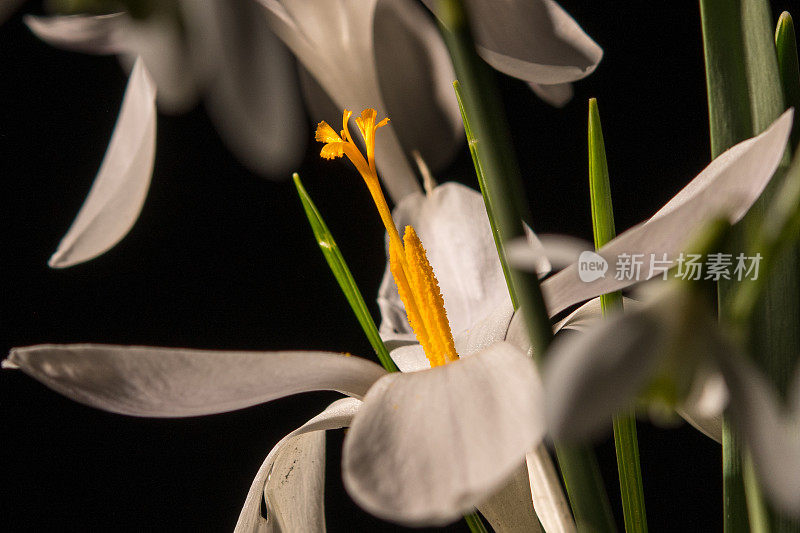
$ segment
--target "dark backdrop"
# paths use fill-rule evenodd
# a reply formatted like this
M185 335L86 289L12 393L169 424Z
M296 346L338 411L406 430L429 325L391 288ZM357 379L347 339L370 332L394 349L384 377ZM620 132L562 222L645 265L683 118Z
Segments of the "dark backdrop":
M94 177L115 121L126 79L114 58L89 56L52 49L32 36L17 15L0 28L0 158L4 238L1 352L13 346L47 342L94 342L238 349L326 349L370 356L371 351L320 254L289 181L271 183L246 171L224 148L201 107L181 117L159 116L157 156L151 190L138 223L121 243L100 258L67 270L50 270L45 263L76 214ZM2 426L0 523L11 523L11 530L231 530L253 476L269 448L337 396L333 394L306 394L227 414L178 420L139 419L109 414L68 401L20 373L5 370L0 373L0 418ZM594 2L572 0L561 2L605 50L605 59L593 75L576 85L575 99L563 110L554 110L537 100L521 82L498 75L538 231L591 237L585 138L587 99L598 97L604 129L619 231L650 215L709 162L709 144L699 14L696 2ZM652 531L704 531L721 529L720 448L688 427L664 430L643 422L638 424L648 512ZM317 144L310 139L308 154L300 170L365 294L375 294L383 268L382 231L360 179L344 163L319 161ZM342 432L329 434L327 509L329 530L402 529L367 516L350 501L341 484L338 467ZM613 446L605 441L598 450L613 505L619 510ZM469 156L465 148L449 171L438 174L441 181L453 179L475 186ZM22 11L41 12L35 2ZM451 530L466 531L462 522Z

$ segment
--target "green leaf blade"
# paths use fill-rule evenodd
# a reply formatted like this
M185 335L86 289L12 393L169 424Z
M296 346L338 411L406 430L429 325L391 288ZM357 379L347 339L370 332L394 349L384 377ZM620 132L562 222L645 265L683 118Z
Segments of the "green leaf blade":
M646 533L648 529L646 515L635 417L633 413L624 413L614 417L613 427L625 529L629 533ZM589 171L590 196L594 241L595 246L598 250L616 236L609 174L606 156L604 138L596 99L592 98L589 102L588 133ZM602 313L605 316L615 311L622 311L622 295L619 291L600 296Z
M293 178L299 197L317 242L329 266L380 362L388 372L398 371L385 346L358 287L336 242L318 210L302 184L299 175L295 173Z

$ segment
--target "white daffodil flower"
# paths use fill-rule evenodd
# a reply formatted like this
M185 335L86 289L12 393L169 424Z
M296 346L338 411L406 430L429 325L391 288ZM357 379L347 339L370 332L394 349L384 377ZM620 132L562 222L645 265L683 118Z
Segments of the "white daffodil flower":
M73 50L101 54L118 54L124 63L132 63L135 56L141 56L157 85L159 107L170 112L187 109L203 93L208 111L228 145L248 166L262 173L288 176L288 169L297 164L304 152L306 137L300 91L293 61L280 40L284 41L326 92L315 91L316 83L309 79L306 84L311 108L323 106L330 95L339 107L365 103L394 112L396 126L379 140L379 157L384 183L395 201L420 188L406 156L417 149L433 168L447 163L463 138L461 119L451 85L454 75L444 43L425 9L410 0L267 2L262 6L255 0L184 0L163 3L147 19L136 19L126 13L25 18L35 35L54 45ZM136 221L144 198L107 195L98 178L84 210L106 212L104 223L87 218L63 239L75 243L71 249L60 247L49 262L52 267L68 267L96 257L118 242ZM147 191L151 175L136 173L126 179L136 180L129 187ZM117 132L134 122L149 120L150 112L118 122ZM108 169L123 174L128 168ZM406 53L395 53L400 45ZM131 82L129 93L137 86Z
M466 0L466 5L479 54L493 67L499 71L527 82L536 95L556 107L564 106L571 98L573 93L571 83L591 74L602 59L603 51L581 28L573 18L553 0ZM436 14L438 0L422 0Z

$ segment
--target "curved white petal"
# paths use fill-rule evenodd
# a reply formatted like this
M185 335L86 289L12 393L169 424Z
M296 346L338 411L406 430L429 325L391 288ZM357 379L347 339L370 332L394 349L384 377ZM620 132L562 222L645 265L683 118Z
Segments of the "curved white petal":
M449 182L435 188L430 195L414 194L404 199L394 210L394 220L402 234L406 225L412 225L420 238L439 283L451 328L455 336L490 316L499 306L510 304L510 299L481 194L458 183ZM393 279L387 266L379 291L378 300L382 315L381 334L388 338L395 334L412 333ZM530 233L530 242L536 243L536 236Z
M326 352L243 352L84 344L68 345L42 345L12 349L8 361L50 388L76 401L108 411L135 416L162 417L196 416L230 411L258 404L297 393L320 390L335 390L354 397L363 396L372 384L386 373L381 367L365 359Z
M106 153L91 190L72 225L49 261L50 266L56 268L68 267L97 257L118 243L132 227L139 215L149 187L155 155L156 121L155 97L156 88L143 63L140 59L132 71L119 116Z
M576 263L543 282L542 288L551 316L574 304L602 294L613 292L636 282L628 279L617 280L613 274L619 254L641 254L648 259L654 253L659 260L664 253L674 262L689 235L712 219L724 215L732 224L741 219L768 184L782 157L791 127L793 112L789 110L773 123L765 132L754 138L741 142L719 156L704 170L649 220L623 233L602 248L598 253L609 263L609 274L590 283L579 280ZM646 276L646 269L642 268L642 282Z
M499 343L478 354L423 372L389 374L377 382L364 398L364 403L345 439L343 455L343 476L346 488L357 503L376 516L411 525L444 524L455 520L486 499L518 466L527 452L541 440L544 428L539 405L538 378L532 361L508 343Z
M126 13L114 13L113 14L92 16L80 15L43 17L28 15L24 16L24 22L36 36L51 45L56 47L80 52L98 54L117 54L127 50L123 41L125 32L131 21Z
M302 105L295 63L289 52L271 30L263 14L263 8L252 0L184 0L182 6L185 17L190 23L187 29L198 72L204 72L207 110L223 140L241 161L254 171L276 178L288 178L291 170L299 165L308 143L308 128Z
M498 533L515 533L538 532L542 531L534 509L527 467L523 464L516 468L508 480L503 484L502 488L494 493L488 500L477 506L479 510L489 523L494 531Z
M565 318L553 326L553 333L556 334L563 330L586 331L603 317L599 298L594 298L581 306ZM533 355L532 348L527 329L527 325L522 312L517 310L512 317L506 333L505 340L511 343L531 356ZM635 309L642 304L629 298L624 298L625 309Z
M377 76L373 35L377 0L257 0L264 6L267 19L273 30L292 51L330 96L338 107L358 111L368 107L375 108L380 116L386 116L387 108L382 97ZM376 136L376 162L386 189L395 202L420 189L413 171L391 123Z
M463 124L452 84L456 78L449 54L439 31L427 11L416 2L408 0L380 0L376 7L374 30L375 64L378 70L378 81L388 113L406 155L417 149L430 168L435 171L446 166L464 142Z
M601 321L594 327L582 333L556 339L548 353L543 374L548 429L555 439L574 440L596 435L608 427L612 416L632 403L636 395L654 373L659 363L659 356L664 352L665 334L658 318L650 313L641 312L620 314Z
M526 463L533 500L533 504L543 528L548 533L571 533L576 531L576 526L562 488L560 478L554 467L552 459L544 445L540 444L535 450L527 454Z
M584 32L571 16L552 0L467 0L467 7L478 50L482 57L496 69L502 72L529 82L544 84L557 84L578 80L592 73L603 56L602 49ZM435 12L435 0L422 0Z
M800 411L790 411L784 408L776 390L756 367L734 350L727 350L716 355L717 362L725 378L730 394L730 414L734 424L747 443L754 463L757 476L767 495L777 509L796 518L800 518Z
M537 235L539 244L523 238L515 239L506 244L505 250L508 263L519 269L532 272L537 272L541 278L552 270L560 270L577 261L581 253L587 250L595 250L593 245L582 239L564 235ZM548 268L544 269L545 264Z
M572 98L574 94L574 90L571 83L553 84L545 84L529 83L530 88L536 95L547 103L558 108L564 107Z
M321 413L282 439L270 452L255 477L247 496L235 529L235 533L252 533L308 531L325 531L324 504L325 444L325 431L349 426L362 401L352 398L345 398L332 403ZM266 503L268 518L263 517L261 511L262 500Z

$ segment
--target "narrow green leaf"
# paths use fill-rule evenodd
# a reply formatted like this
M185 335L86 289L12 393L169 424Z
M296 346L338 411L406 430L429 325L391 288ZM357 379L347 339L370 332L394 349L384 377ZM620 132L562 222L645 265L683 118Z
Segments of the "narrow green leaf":
M465 516L464 519L472 533L489 533L489 531L478 513L474 512Z
M598 107L596 99L592 97L589 101L588 134L589 171L591 208L594 240L595 248L599 249L616 236L609 176L603 135Z
M321 250L328 264L379 360L386 370L392 372L398 371L387 350L381 338L358 287L333 237L318 210L302 184L299 176L296 172L293 177L297 191L313 232Z
M530 216L525 201L524 191L511 145L502 107L492 74L484 62L477 55L467 21L467 15L461 0L438 0L436 7L437 17L441 23L443 35L453 61L457 77L461 84L459 95L462 102L462 113L470 127L470 148L477 159L476 170L483 178L487 208L492 214L501 245L512 239L525 235L523 222L530 222ZM557 443L557 454L576 521L586 527L599 532L616 530L595 457L591 449L584 447L564 447ZM514 295L526 319L535 358L539 363L552 339L552 328L536 275L523 273L513 268L511 277Z
M796 150L800 141L800 63L798 59L798 52L795 31L792 18L789 12L784 11L779 18L775 34L775 42L778 64L786 106L795 108L794 126L791 134L790 149Z
M648 531L647 524L635 416L632 412L618 415L613 419L613 426L623 513L626 533L644 533ZM589 175L592 219L595 248L599 249L616 236L609 174L597 100L593 98L589 100L588 136L589 158ZM604 316L615 311L622 311L622 295L619 291L609 294L601 295L601 308Z

